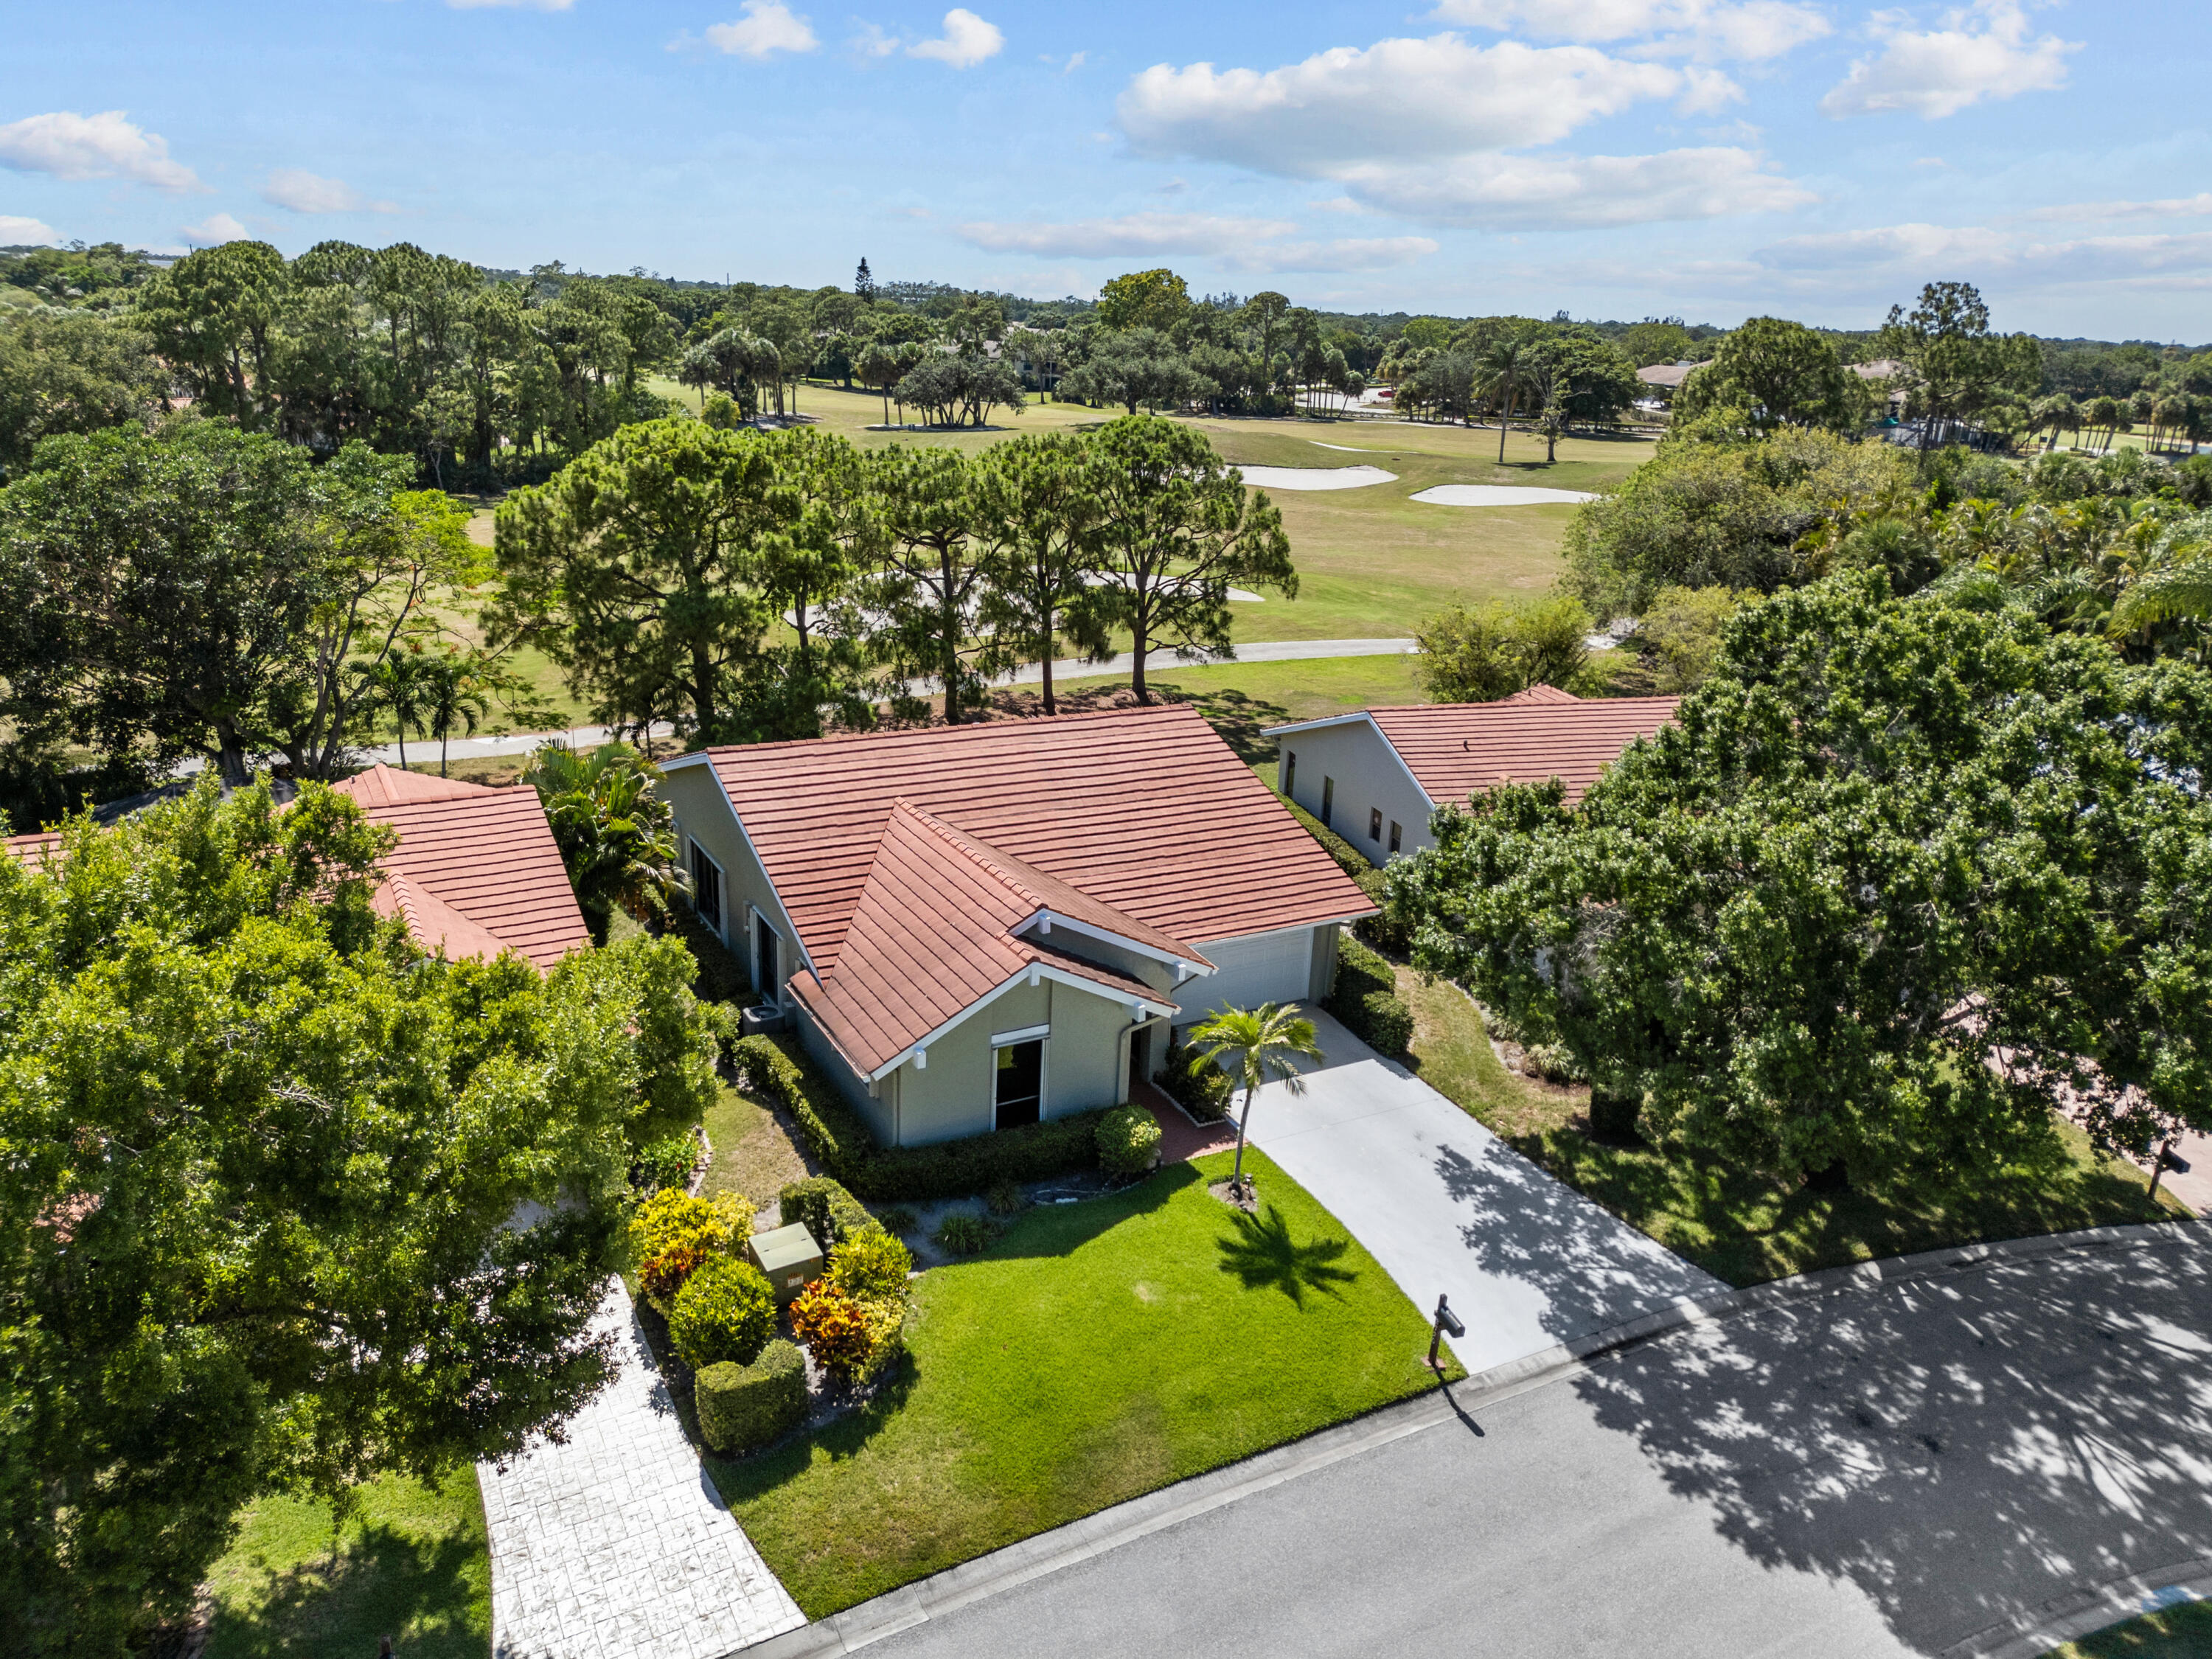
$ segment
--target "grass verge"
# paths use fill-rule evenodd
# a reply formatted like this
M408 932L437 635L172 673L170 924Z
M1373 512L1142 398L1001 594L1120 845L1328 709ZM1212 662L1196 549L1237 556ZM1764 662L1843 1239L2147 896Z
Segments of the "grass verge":
M2094 1633L2051 1650L2045 1659L2212 1659L2212 1602L2197 1601L2152 1613Z
M328 1505L304 1498L270 1497L248 1507L236 1542L210 1574L216 1610L206 1659L255 1659L280 1655L373 1655L385 1635L410 1659L483 1659L490 1637L490 1571L481 1496L472 1471L452 1474L441 1489L395 1476L365 1487L362 1516L348 1529L333 1561Z
M818 1618L985 1553L1430 1388L1424 1318L1341 1224L1258 1152L1246 1152L1263 1201L1260 1218L1244 1222L1206 1190L1229 1173L1226 1154L1176 1166L1112 1197L1028 1211L984 1256L931 1270L917 1283L908 1370L870 1406L812 1436L740 1462L708 1465L738 1520L810 1617Z
M1492 1050L1478 1011L1457 988L1443 981L1425 986L1411 969L1400 969L1400 985L1416 1016L1413 1063L1422 1078L1540 1166L1684 1257L1738 1287L1848 1263L1949 1246L2175 1218L2185 1212L2148 1193L2148 1177L2124 1161L2098 1159L2083 1133L2069 1122L2057 1124L2059 1146L2051 1162L1987 1170L1970 1189L1946 1191L1908 1173L1864 1190L1819 1194L1715 1161L1594 1141L1581 1121L1588 1091L1550 1087L1508 1072Z

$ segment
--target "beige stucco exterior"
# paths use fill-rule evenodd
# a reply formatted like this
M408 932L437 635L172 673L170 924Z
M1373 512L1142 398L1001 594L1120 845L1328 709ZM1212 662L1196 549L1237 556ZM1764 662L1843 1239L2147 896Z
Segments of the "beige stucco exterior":
M1390 824L1401 826L1399 854L1409 855L1435 844L1428 828L1431 805L1382 732L1363 715L1332 724L1282 734L1278 740L1278 789L1316 817L1322 817L1325 792L1332 796L1327 825L1378 867L1389 860ZM1378 811L1380 835L1370 833Z

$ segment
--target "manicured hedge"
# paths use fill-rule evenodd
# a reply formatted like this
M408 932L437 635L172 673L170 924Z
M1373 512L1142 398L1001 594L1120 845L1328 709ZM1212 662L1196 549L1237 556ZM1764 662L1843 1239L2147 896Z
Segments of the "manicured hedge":
M697 1369L724 1362L751 1363L774 1334L775 1305L771 1287L763 1274L750 1262L725 1255L710 1257L693 1272L676 1296L667 1315L672 1345L685 1364Z
M1133 1176L1150 1169L1158 1159L1162 1139L1161 1125L1148 1109L1132 1103L1108 1111L1099 1123L1097 1136L1100 1164L1110 1175Z
M1234 1079L1216 1064L1192 1069L1200 1050L1188 1045L1170 1044L1153 1081L1195 1119L1205 1123L1221 1121L1228 1115L1235 1088Z
M1339 865L1382 915L1359 920L1352 925L1359 937L1377 946L1403 953L1411 946L1411 928L1392 920L1389 913L1386 871L1371 864L1354 847L1287 797L1278 795L1292 816Z
M1352 938L1340 939L1335 979L1324 1008L1357 1036L1383 1055L1402 1054L1411 1044L1413 1025L1412 1012L1396 993L1395 972L1386 959Z
M747 1006L754 1000L750 975L740 961L703 922L688 900L678 898L667 906L667 925L689 947L697 965L692 989L702 1001Z
M926 1202L980 1193L1004 1180L1022 1183L1046 1180L1096 1164L1096 1129L1102 1113L1091 1112L927 1146L889 1148L878 1145L865 1123L794 1041L756 1035L731 1043L729 1058L752 1091L766 1096L792 1113L811 1151L825 1172L861 1199L879 1202Z
M838 1182L827 1176L817 1176L784 1185L779 1194L779 1213L781 1224L805 1224L826 1255L849 1235L876 1224L874 1217Z
M799 1349L789 1340L779 1339L769 1342L751 1364L721 1363L702 1369L695 1377L695 1402L702 1434L712 1449L733 1455L764 1445L803 1422L808 1410L804 1363Z

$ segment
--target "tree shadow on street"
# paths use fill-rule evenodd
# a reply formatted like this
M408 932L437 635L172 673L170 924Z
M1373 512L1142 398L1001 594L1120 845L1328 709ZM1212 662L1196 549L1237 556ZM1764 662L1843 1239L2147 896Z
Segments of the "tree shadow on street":
M1246 1290L1277 1289L1302 1309L1309 1291L1341 1300L1341 1287L1357 1277L1352 1270L1339 1265L1350 1249L1349 1239L1317 1237L1301 1243L1292 1237L1286 1217L1271 1204L1256 1215L1230 1212L1235 1231L1218 1241L1224 1268L1236 1274Z
M2212 1553L2212 1257L2200 1229L2176 1227L2170 1237L2142 1245L1968 1268L1831 1294L1691 1328L1610 1357L1573 1383L1600 1425L1633 1437L1674 1494L1708 1507L1716 1530L1761 1565L1852 1582L1870 1598L1905 1645L1931 1655L2064 1593Z

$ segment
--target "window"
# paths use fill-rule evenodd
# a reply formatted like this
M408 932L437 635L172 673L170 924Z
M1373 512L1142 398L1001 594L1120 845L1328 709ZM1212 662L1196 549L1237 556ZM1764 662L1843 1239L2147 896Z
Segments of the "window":
M1370 840L1378 842L1382 839L1383 818L1380 810L1370 808L1369 831Z
M1297 757L1294 751L1285 751L1285 762L1284 775L1284 793L1287 796L1294 796L1295 791Z
M1330 827L1333 810L1334 779L1325 775L1320 811L1318 815L1319 820L1324 827Z
M1039 1121L1041 1111L1043 1040L1039 1038L1005 1044L994 1049L994 1127L1001 1129Z
M706 925L719 936L722 932L721 871L695 841L690 845L690 862L695 908Z
M754 915L754 989L764 1003L777 1000L780 986L778 951L779 937L766 917L755 911Z
M1401 851L1401 831L1400 823L1396 821L1391 821L1389 827L1389 832L1388 848L1389 854L1395 854Z

